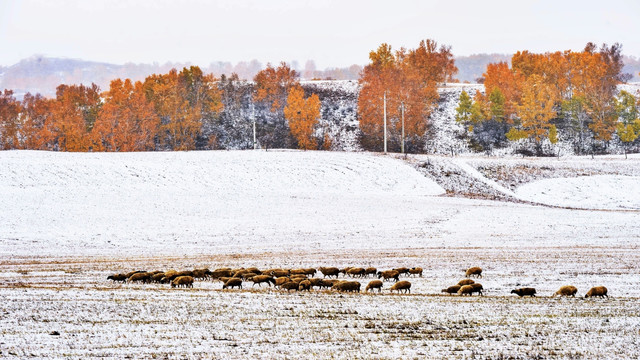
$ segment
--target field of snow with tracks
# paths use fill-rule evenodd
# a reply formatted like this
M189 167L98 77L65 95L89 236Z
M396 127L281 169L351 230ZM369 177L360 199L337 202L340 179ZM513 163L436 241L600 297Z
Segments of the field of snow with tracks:
M539 159L429 156L397 156L363 153L276 151L227 151L113 154L0 151L0 320L0 357L71 358L103 357L158 358L492 358L638 358L640 354L640 252L640 157L576 157ZM222 266L272 268L372 266L382 270L401 266L425 268L423 277L411 278L411 295L390 294L387 282L381 294L345 294L323 291L285 293L269 287L247 286L242 290L222 290L219 282L197 281L192 289L174 289L162 284L115 284L105 279L109 274L134 270L180 270ZM466 297L443 295L439 291L463 278L466 267L482 266L485 296ZM608 286L610 299L583 299L590 286ZM576 285L578 298L550 297L564 284ZM524 286L536 287L538 298L518 298L509 291Z

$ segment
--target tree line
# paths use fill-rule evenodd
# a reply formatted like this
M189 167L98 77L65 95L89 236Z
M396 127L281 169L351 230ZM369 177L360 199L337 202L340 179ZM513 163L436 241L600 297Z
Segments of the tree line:
M423 152L428 141L432 113L441 100L438 87L454 80L458 71L450 47L428 39L420 42L416 48L392 50L391 45L383 44L369 54L370 63L360 72L358 97L327 93L316 86L299 83L300 75L284 62L275 67L269 64L249 82L234 74L217 78L195 66L148 76L144 81L114 79L103 93L97 85L59 85L54 98L28 94L18 101L10 89L0 93L0 149L33 149L63 151L143 151L253 148L254 131L258 146L269 148L332 149L339 136L336 127L344 126L345 111L357 115L358 142L361 148L372 151L383 151L383 119L386 114L389 151ZM640 133L639 102L634 95L616 88L630 77L622 72L623 65L620 44L596 46L590 42L583 50L537 54L525 51L514 54L510 62L489 63L481 79L485 89L474 94L461 93L455 119L465 127L460 135L474 151L489 151L516 142L520 152L541 155L560 139L572 145L575 153L582 154L606 151L612 140L620 140L626 145L637 144ZM345 103L352 103L353 107L339 110Z
M472 146L480 152L504 146L509 142L518 142L521 152L541 155L545 153L544 144L550 145L557 143L560 137L572 145L574 153L581 154L605 152L615 136L627 146L640 136L640 121L638 117L639 100L627 91L618 91L618 85L630 79L630 74L622 73L623 64L620 44L609 46L604 44L599 48L589 42L581 52L569 51L537 54L526 51L517 52L511 59L511 66L506 62L490 63L483 75L484 92L477 91L472 97L464 91L460 96L456 119L467 128L466 134Z

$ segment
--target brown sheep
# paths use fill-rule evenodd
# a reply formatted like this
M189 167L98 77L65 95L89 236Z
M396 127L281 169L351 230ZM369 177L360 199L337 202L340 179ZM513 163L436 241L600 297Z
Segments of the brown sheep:
M360 268L352 267L354 268L349 268L346 273L348 275L352 277L363 277L365 274L365 270L364 268Z
M190 276L180 276L176 278L171 282L171 287L173 288L177 287L181 287L183 286L187 288L193 288L193 286L194 278Z
M267 283L270 288L271 284L275 285L276 283L273 277L269 275L257 275L252 277L250 281L252 281L254 286L258 283L260 287L262 283Z
M466 285L470 285L474 283L475 283L475 281L470 279L462 279L464 280L460 280L457 285L463 286Z
M401 275L403 274L407 274L409 273L409 269L405 267L401 267L399 268L392 269L399 272L398 273Z
M368 277L370 275L375 276L377 273L377 268L373 267L369 267L365 269L365 276Z
M275 286L278 287L279 287L284 284L290 281L291 280L287 277L279 277L275 279Z
M127 281L130 282L136 282L149 283L150 281L151 273L145 273L135 273L128 278Z
M423 269L420 267L414 267L410 269L409 270L409 274L414 275L421 277L423 276Z
M210 277L213 279L217 279L223 277L232 277L233 273L232 275L231 269L217 269L212 272L211 273Z
M231 278L223 285L223 289L230 288L239 287L237 288L242 289L242 279L238 278Z
M272 272L271 270L271 275L275 277L287 277L290 275L290 271L288 270L273 270Z
M478 295L483 295L483 288L482 284L478 283L476 283L469 285L473 288L473 292L476 292L480 294Z
M565 285L560 288L553 296L554 298L556 295L563 296L571 296L575 297L575 295L577 292L577 288L574 286L569 285Z
M211 271L207 268L203 268L205 269L195 269L192 271L194 279L199 279L203 280L208 279L211 273Z
M138 270L139 271L132 271L126 274L126 277L129 278L135 274L140 273L146 273L146 271L142 271Z
M166 276L165 275L164 273L159 273L152 275L150 279L150 282L159 283L161 283L162 279Z
M456 293L460 290L461 286L462 285L453 285L455 286L450 286L447 288L441 290L441 292L446 293L447 293L450 295Z
M121 274L114 274L107 277L107 280L112 280L115 282L126 282L127 278L126 274L125 274L119 273Z
M472 267L468 269L467 269L465 273L466 277L470 277L474 275L478 278L482 278L482 269L479 267Z
M515 289L511 291L512 294L516 294L520 297L528 296L535 297L536 291L536 289L527 287L528 288L523 288Z
M321 287L322 283L323 283L323 279L319 278L311 278L307 280L310 282L310 286L312 290L315 287Z
M304 269L300 268L298 269L294 269L290 270L290 274L293 275L306 275L306 270Z
M391 292L396 291L399 293L401 292L410 293L411 283L408 281L399 281L394 284L390 289Z
M384 282L385 281L392 279L393 279L397 282L399 281L399 277L400 273L398 271L394 270L388 270L386 271L378 272L378 279L382 278Z
M305 268L304 271L305 269L305 274L310 276L314 276L317 272L318 271L314 268Z
M463 295L467 295L471 296L476 292L482 295L482 291L483 289L482 285L478 283L473 283L475 284L460 286L462 287L458 290L458 294Z
M377 288L380 293L383 286L383 282L379 280L371 280L367 285L365 289L365 292L367 292L371 289L372 291Z
M359 282L355 281L342 281L337 283L332 286L332 289L342 292L360 292L360 289L361 285Z
M310 291L311 287L311 282L308 280L304 280L299 283L298 291L303 291L305 290Z
M281 289L287 290L287 292L290 292L291 290L298 291L299 287L299 284L295 282L288 282L286 283L281 285L280 288Z
M340 272L341 271L337 268L335 267L321 267L319 268L320 272L325 276L323 277L330 277L335 276L337 279Z
M328 280L326 279L322 279L319 286L321 288L329 289L333 287L333 285L334 285L340 282L340 280L336 279L332 279Z
M608 293L607 295L608 290L606 287L602 286L596 286L598 287L593 287L586 293L585 298L593 297L597 296L601 298L607 297L608 299Z

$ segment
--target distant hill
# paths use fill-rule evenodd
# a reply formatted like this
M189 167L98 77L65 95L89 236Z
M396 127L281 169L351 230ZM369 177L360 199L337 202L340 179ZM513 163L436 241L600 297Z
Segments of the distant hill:
M61 84L77 84L81 83L87 85L95 82L103 90L108 89L110 81L117 78L129 78L135 81L144 79L151 74L158 73L166 73L173 68L179 69L194 65L190 63L140 64L128 63L123 65L64 58L54 58L42 56L33 56L8 67L0 67L0 90L7 89L12 89L19 99L25 92L38 93L50 97L55 96L55 88ZM459 72L456 77L462 82L475 83L485 71L487 64L502 61L510 62L512 55L502 54L475 54L468 56L460 56L455 58ZM240 62L235 65L229 62L213 62L207 67L202 67L203 71L217 75L236 73L243 79L252 79L255 74L265 67L257 59L247 62ZM362 67L356 64L346 68L333 68L322 70L307 71L307 69L298 69L305 77L312 78L342 80L357 80ZM640 58L625 55L625 72L630 73L633 77L630 81L640 81Z

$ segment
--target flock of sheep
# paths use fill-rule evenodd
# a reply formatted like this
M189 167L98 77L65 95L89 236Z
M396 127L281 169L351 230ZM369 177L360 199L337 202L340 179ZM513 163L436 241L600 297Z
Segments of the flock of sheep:
M253 267L236 269L228 268L220 268L212 271L206 268L179 272L174 270L149 272L143 271L135 271L110 275L107 279L116 282L124 282L157 283L170 284L172 288L181 287L192 288L195 280L213 280L222 282L222 289L242 289L244 283L251 283L252 286L266 284L282 290L291 291L309 291L315 288L346 292L361 292L361 283L354 278L376 277L379 279L369 281L365 288L365 292L377 290L381 293L384 281L394 281L393 285L389 288L390 292L410 293L411 282L399 279L401 275L422 277L423 269L419 267L408 268L404 267L381 271L374 268L349 267L345 268L330 267L289 269L273 269L263 270ZM474 277L482 278L482 268L473 266L465 271L466 278L454 285L441 290L443 293L463 295L483 294L483 285L469 278ZM592 287L584 297L608 297L606 287L602 286ZM577 287L568 285L560 288L553 296L575 296L577 292ZM536 288L525 287L510 291L520 297L527 296L536 297ZM355 280L338 280L340 274L350 277ZM315 277L319 270L323 277Z

